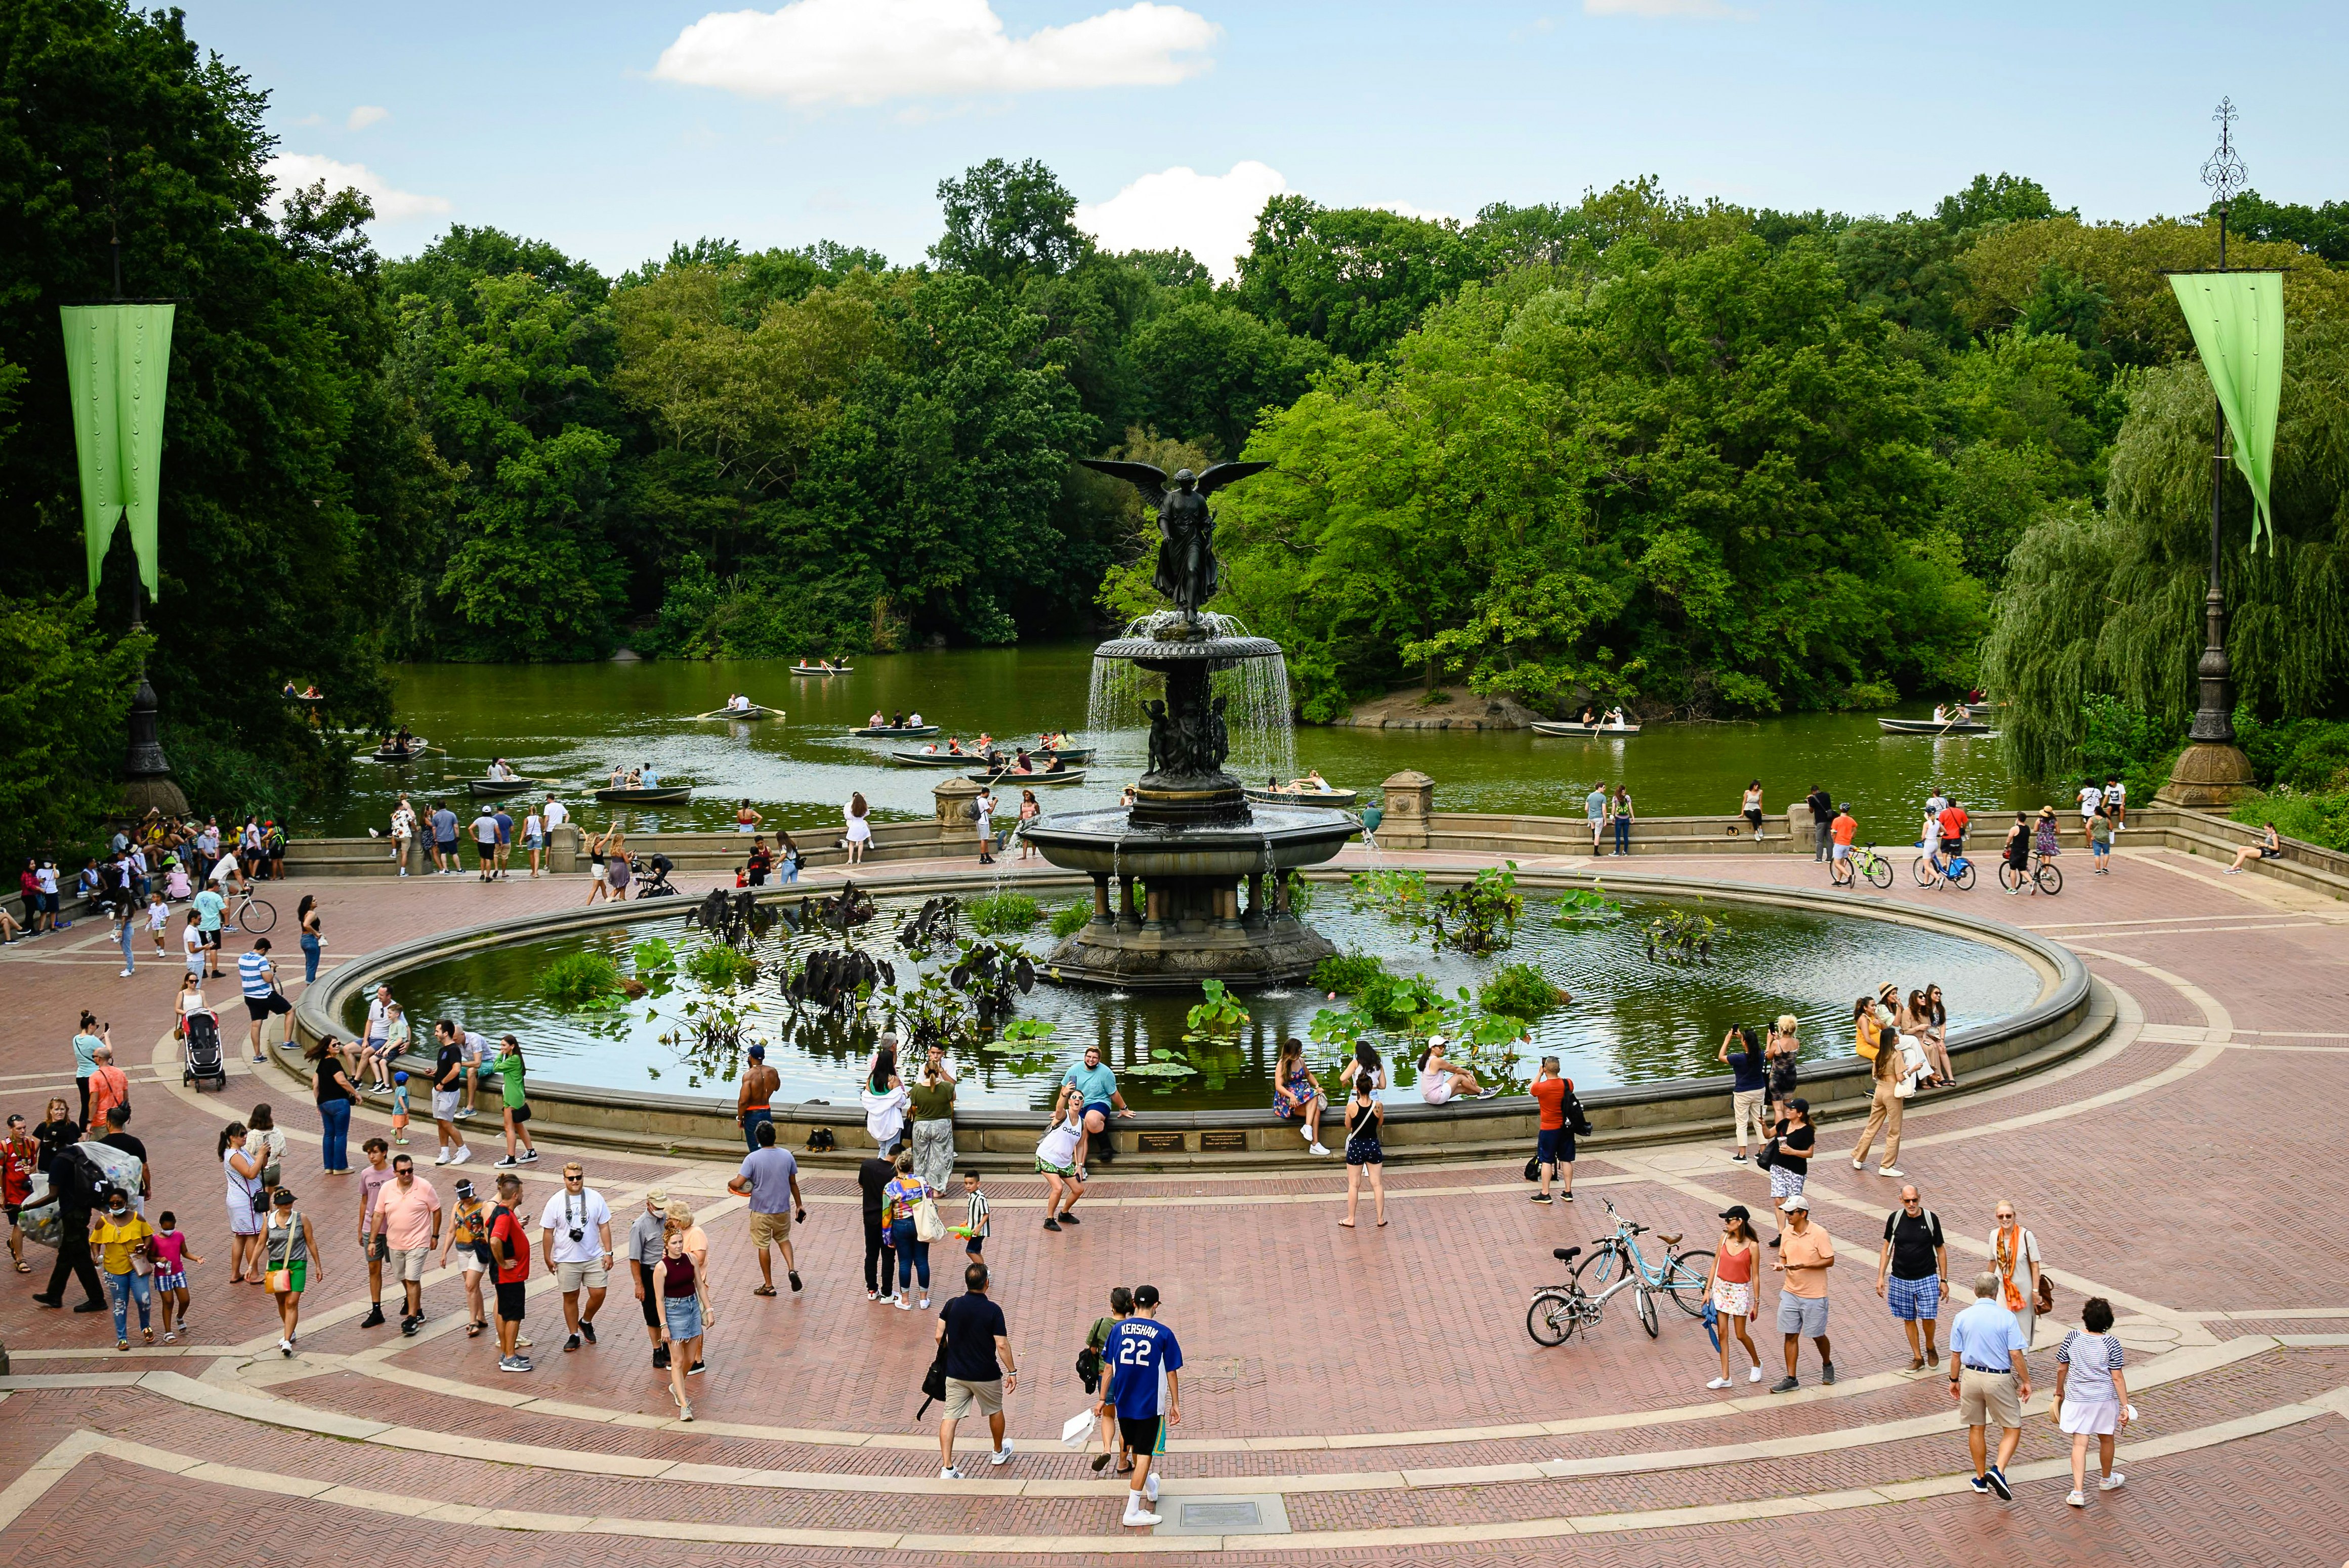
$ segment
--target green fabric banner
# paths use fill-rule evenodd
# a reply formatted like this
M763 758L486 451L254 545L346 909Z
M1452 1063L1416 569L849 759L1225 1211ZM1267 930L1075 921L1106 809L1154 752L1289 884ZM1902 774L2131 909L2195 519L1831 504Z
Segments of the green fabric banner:
M2233 438L2233 459L2253 493L2252 542L2255 548L2263 531L2273 553L2270 489L2281 391L2284 326L2282 273L2278 272L2171 273L2169 278Z
M61 307L83 506L89 589L94 593L115 529L127 511L139 573L150 599L159 595L157 520L165 403L175 305L165 304Z

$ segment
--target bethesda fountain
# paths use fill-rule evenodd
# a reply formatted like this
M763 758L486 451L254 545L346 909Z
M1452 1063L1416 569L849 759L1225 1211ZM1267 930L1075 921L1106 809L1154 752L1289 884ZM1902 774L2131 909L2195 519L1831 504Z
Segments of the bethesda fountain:
M1053 864L1089 874L1093 883L1093 918L1055 948L1045 967L1057 981L1141 990L1190 987L1209 977L1233 984L1270 985L1303 976L1337 948L1299 919L1292 907L1289 872L1327 861L1361 826L1352 813L1307 805L1251 800L1226 767L1232 747L1225 697L1213 692L1213 676L1247 663L1281 658L1277 642L1237 633L1223 617L1201 614L1219 583L1208 495L1271 464L1220 463L1195 476L1186 468L1170 477L1149 464L1087 459L1083 465L1137 485L1155 511L1161 538L1154 583L1174 608L1143 619L1095 649L1096 661L1120 661L1163 678L1164 693L1142 704L1149 729L1148 770L1135 786L1133 805L1054 813L1034 822L1022 836Z

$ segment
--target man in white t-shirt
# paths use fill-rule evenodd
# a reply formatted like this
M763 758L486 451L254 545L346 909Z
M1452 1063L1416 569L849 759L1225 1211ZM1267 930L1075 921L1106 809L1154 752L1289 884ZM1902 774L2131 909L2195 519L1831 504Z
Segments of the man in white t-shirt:
M583 1334L587 1344L596 1342L593 1318L605 1299L612 1257L611 1212L603 1196L585 1185L583 1166L574 1161L564 1165L563 1189L549 1199L542 1213L542 1253L547 1271L554 1275L563 1295L564 1315L569 1333L564 1347L566 1352L580 1349ZM580 1298L583 1287L587 1295L584 1306Z
M551 797L547 799L543 815L549 833L555 828L568 821L568 810L560 800Z
M2092 781L2084 781L2077 796L2084 839L2087 834L2090 825L2096 816L2103 800L2103 790Z

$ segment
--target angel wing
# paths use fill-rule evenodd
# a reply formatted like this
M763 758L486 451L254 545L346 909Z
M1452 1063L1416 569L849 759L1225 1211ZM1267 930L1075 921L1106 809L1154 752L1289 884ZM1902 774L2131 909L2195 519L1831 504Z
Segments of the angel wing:
M1161 505L1166 487L1166 476L1163 469L1145 463L1102 459L1077 459L1080 465L1132 484L1142 492L1147 504L1154 511Z
M1218 488L1275 467L1275 463L1265 461L1236 461L1220 463L1209 468L1198 476L1195 484L1196 492L1203 496L1211 493Z

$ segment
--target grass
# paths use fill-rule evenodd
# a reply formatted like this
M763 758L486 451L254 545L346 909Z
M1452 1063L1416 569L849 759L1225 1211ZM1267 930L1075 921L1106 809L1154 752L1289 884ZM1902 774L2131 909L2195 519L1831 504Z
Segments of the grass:
M1072 904L1053 912L1050 928L1054 938L1065 938L1072 934L1092 920L1093 912L1089 904Z
M534 989L541 999L564 1011L580 1011L624 994L623 979L615 962L604 954L588 952L567 954L549 965L540 975Z
M1486 1011L1528 1021L1536 1019L1560 1005L1559 988L1534 965L1519 963L1502 965L1482 987L1477 1000Z
M975 932L982 935L995 935L1029 931L1043 917L1041 909L1036 898L1017 892L1003 892L969 901L966 908Z
M1359 952L1328 956L1317 965L1310 977L1313 986L1326 994L1354 995L1371 985L1386 973L1383 959Z

